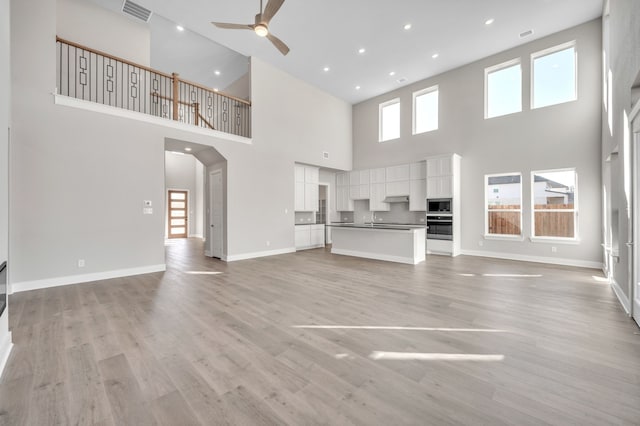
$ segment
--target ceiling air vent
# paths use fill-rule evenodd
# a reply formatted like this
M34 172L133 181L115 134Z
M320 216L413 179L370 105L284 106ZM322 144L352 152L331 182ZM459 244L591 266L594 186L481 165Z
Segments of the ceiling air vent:
M137 19L139 19L145 22L149 22L150 16L151 18L152 13L151 11L129 0L125 0L123 3L122 10L125 14L129 15Z
M519 34L520 38L524 38L529 36L533 34L534 31L531 29L526 31L525 31Z

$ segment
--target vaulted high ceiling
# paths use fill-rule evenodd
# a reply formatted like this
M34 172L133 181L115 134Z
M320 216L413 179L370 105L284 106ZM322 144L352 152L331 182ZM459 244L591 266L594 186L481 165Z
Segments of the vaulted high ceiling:
M357 103L407 84L427 78L496 53L599 17L602 13L603 0L314 0L286 0L270 25L270 31L289 45L291 52L284 57L267 40L250 31L218 29L210 21L252 23L259 8L259 0L133 0L153 11L185 27L247 56L255 56L350 103ZM533 29L533 35L522 38L520 34ZM121 0L101 0L114 2L121 4ZM410 23L411 29L403 28Z

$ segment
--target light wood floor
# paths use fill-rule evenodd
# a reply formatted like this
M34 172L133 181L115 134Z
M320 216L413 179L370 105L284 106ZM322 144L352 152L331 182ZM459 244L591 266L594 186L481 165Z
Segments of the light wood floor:
M0 425L115 425L317 424L338 425L460 424L469 425L575 425L640 424L640 330L625 316L609 286L595 279L599 271L469 257L429 257L424 264L414 266L336 256L323 249L227 264L203 257L200 240L182 240L167 246L167 272L14 294L10 299L10 321L15 347L0 383ZM335 328L310 328L305 326L331 326ZM459 359L432 359L445 356Z

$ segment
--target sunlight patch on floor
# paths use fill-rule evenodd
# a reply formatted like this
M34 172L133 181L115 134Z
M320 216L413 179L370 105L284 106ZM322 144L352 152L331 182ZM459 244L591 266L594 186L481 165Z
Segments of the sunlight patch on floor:
M194 275L216 275L221 274L224 272L214 271L183 271L184 273Z
M494 277L517 278L539 278L544 275L538 274L501 274L487 273L483 274L463 273L458 274L458 275L466 277L482 276L485 277Z
M508 332L507 330L493 329L462 328L432 327L416 327L394 326L356 326L334 325L293 325L292 328L309 329L345 329L368 330L390 330L413 331L425 331L448 332L473 332L496 333L504 333Z
M501 354L472 354L450 353L421 353L399 352L373 351L369 356L370 359L375 360L398 360L402 361L406 360L429 361L469 361L492 362L503 361L505 356Z

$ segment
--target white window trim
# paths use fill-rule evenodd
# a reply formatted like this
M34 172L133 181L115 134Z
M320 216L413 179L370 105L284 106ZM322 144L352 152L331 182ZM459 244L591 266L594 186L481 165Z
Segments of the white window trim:
M412 115L413 119L412 124L412 135L427 133L433 131L438 130L439 126L439 85L435 85L415 92L413 92L412 103ZM437 104L438 118L435 129L433 129L422 132L416 133L417 116L416 99L420 96L428 94L433 92L438 92L437 97Z
M521 59L520 57L495 65L485 68L484 83L484 119L489 119L501 117L517 113L522 112L522 68ZM521 103L519 111L515 111L511 113L495 116L489 117L488 112L488 76L492 73L516 65L520 65L521 79Z
M507 173L485 174L484 181L484 233L483 238L487 240L501 240L522 241L524 240L523 229L523 205L522 201L523 177L521 172L513 172L511 173ZM489 209L487 203L488 181L489 177L510 176L514 176L516 175L520 176L520 209L505 209L500 211L511 212L520 212L520 226L521 234L493 234L489 233L488 224Z
M578 176L576 168L563 168L559 169L554 169L531 171L531 185L530 189L531 195L531 234L530 241L534 243L554 243L577 244L580 242L579 231L579 220L578 199L579 195ZM563 172L566 171L573 171L575 174L574 209L535 209L535 191L534 187L535 183L535 174L556 172ZM567 212L574 212L574 237L535 236L535 212L546 212L548 211Z
M530 65L530 109L539 109L553 106L575 101L578 99L578 56L576 39L568 42L545 49L531 54ZM534 70L534 63L536 59L567 49L574 47L574 68L575 72L574 79L574 98L559 103L537 107L534 106L535 102L534 95L535 91L534 82L535 75Z
M379 104L379 133L378 142L381 143L396 140L400 137L384 140L383 139L383 109L388 106L395 104L400 104L400 98L398 97L385 102ZM399 131L400 130L399 134L401 135L401 122Z

